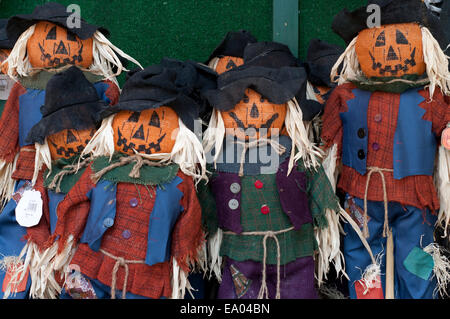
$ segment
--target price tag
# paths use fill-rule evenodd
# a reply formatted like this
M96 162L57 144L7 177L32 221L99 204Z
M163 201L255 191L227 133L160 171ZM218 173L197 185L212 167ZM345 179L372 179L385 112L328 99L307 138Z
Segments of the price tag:
M7 100L10 92L15 82L8 76L4 74L0 74L0 100Z
M17 206L15 211L16 219L19 224L24 227L30 227L34 226L38 224L42 215L43 202L41 196L40 192L35 190L26 190L23 194Z

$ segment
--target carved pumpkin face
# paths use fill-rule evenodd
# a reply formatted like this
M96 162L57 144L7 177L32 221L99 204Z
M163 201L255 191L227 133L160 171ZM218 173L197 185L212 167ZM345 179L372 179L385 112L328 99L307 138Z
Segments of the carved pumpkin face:
M0 63L1 63L7 59L11 51L12 50L6 49L0 49ZM6 74L7 74L8 67L8 63L4 63L6 64L1 67L1 73Z
M165 153L171 153L173 147L175 143L179 127L178 116L172 108L163 106L155 109L148 109L141 112L125 111L121 111L115 115L112 126L114 133L115 150L119 152L134 155L134 150L140 153L146 154Z
M47 140L52 160L56 160L62 158L67 159L81 153L95 133L95 129L76 130L72 129L67 129L60 132L47 136Z
M422 34L419 25L415 23L406 23L404 24L394 24L382 26L378 28L365 29L359 33L356 43L356 52L362 71L368 78L375 77L401 77L405 75L420 75L424 73L426 68L423 56L422 39Z
M253 90L247 88L244 98L231 110L221 112L226 130L226 134L234 135L242 140L247 139L257 139L261 137L270 137L272 129L277 129L277 134L279 134L283 127L286 114L286 104L274 104L263 98L260 94Z
M93 55L92 50L93 42L92 38L82 40L72 33L68 32L67 29L46 21L41 21L36 24L34 33L27 42L27 52L31 65L35 68L57 68L67 64L75 65L87 68L93 63Z
M243 64L244 62L242 58L229 56L222 56L224 57L220 57L215 70L218 74L220 74L229 70L237 67Z

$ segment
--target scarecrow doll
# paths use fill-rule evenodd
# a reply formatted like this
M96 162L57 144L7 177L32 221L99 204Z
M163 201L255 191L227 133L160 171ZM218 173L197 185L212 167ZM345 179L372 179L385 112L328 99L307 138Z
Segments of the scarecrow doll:
M186 290L191 288L187 276L195 265L203 265L203 248L204 236L201 226L201 211L197 197L195 183L206 177L205 160L201 143L193 131L200 109L200 104L193 99L199 78L196 67L190 63L183 63L180 68L169 62L170 67L161 64L150 66L141 71L133 71L125 83L118 103L104 111L102 124L84 150L84 154L93 154L94 158L76 183L57 207L58 218L53 238L55 243L46 251L54 256L50 265L53 271L64 273L67 279L75 268L77 280L93 288L91 298L115 298L119 293L122 298L183 298ZM67 297L67 288L61 297Z
M349 44L334 66L331 75L332 80L339 74L338 84L327 101L323 118L322 141L330 159L327 171L330 179L345 196L345 208L350 218L344 226L345 234L343 248L351 298L405 298L412 299L433 298L437 290L445 287L450 268L447 260L441 255L432 235L439 213L444 219L450 212L450 191L447 149L439 148L437 172L434 167L439 140L450 120L449 96L450 92L450 77L447 58L441 50L448 45L439 21L420 0L399 1L370 1L369 4L379 4L382 26L369 29L366 24L369 14L364 7L351 12L343 10L333 20L333 29Z
M3 138L0 143L0 199L4 207L0 217L0 255L5 256L18 256L25 243L20 239L26 234L26 228L18 224L15 217L15 209L25 191L33 187L43 163L49 164L49 158L41 158L41 149L49 146L45 144L33 143L26 139L32 127L42 119L40 108L45 103L45 87L51 76L74 65L82 70L85 76L94 86L99 97L110 105L117 102L119 91L115 77L124 69L115 52L131 59L107 40L104 34L109 34L106 30L89 24L81 19L79 28L67 28L68 14L65 7L57 3L47 3L42 6L36 7L32 14L15 16L8 19L7 30L8 39L16 43L4 63L8 65L8 75L16 81L10 93L0 120L0 133ZM4 278L11 260L3 259L0 281L7 285ZM73 89L69 84L67 90ZM16 297L21 298L20 292ZM0 296L4 296L1 290Z
M76 182L89 162L90 158L80 160L80 154L95 132L100 119L98 114L108 106L105 101L100 99L93 84L87 80L79 68L73 66L65 71L55 74L48 82L46 88L45 104L41 108L42 118L30 131L27 137L27 141L48 146L40 148L41 157L51 162L46 164L47 168L41 170L33 190L39 193L42 200L41 211L36 212L36 218L25 218L16 212L16 218L21 225L25 223L27 243L16 260L15 271L12 275L5 297L17 290L14 286L21 287L21 276L31 278L30 298L48 298L44 293L51 289L55 291L60 291L62 282L52 281L52 287L45 287L41 284L47 273L47 267L36 266L50 264L50 260L41 254L51 244L50 237L54 232L57 220L56 209L61 200ZM76 286L69 290L79 293L82 287ZM22 265L29 265L30 272L24 273Z
M342 271L341 256L339 251L338 202L320 164L320 151L309 141L307 132L302 120L303 110L298 101L306 84L306 73L303 68L295 67L293 56L278 43L255 43L245 46L251 62L232 69L219 75L216 90L209 90L205 94L213 109L208 128L204 135L204 146L211 174L207 184L200 184L199 193L206 232L208 233L209 269L219 280L218 298L317 298L315 283L315 249L320 250L320 257L316 259L320 282L328 271L328 265L333 261ZM258 45L248 51L251 45Z

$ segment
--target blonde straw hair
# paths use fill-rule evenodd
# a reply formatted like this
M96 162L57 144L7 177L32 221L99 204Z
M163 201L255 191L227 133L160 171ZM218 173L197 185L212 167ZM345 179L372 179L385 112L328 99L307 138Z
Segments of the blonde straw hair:
M309 134L304 122L303 121L303 115L297 100L294 98L286 103L287 109L284 123L289 136L292 141L292 148L289 163L287 175L289 175L295 163L301 158L306 168L315 168L320 164L319 160L323 155L322 151L312 142L308 138ZM213 159L215 167L222 147L225 136L225 128L221 112L217 110L213 110L208 127L204 133L203 144L205 153L209 153L214 147L215 151L215 154Z
M179 117L179 128L177 132L175 143L170 153L143 154L139 153L139 155L146 159L164 162L173 162L179 165L182 172L187 175L193 177L196 184L202 179L207 180L206 171L206 157L201 143L195 134L189 129L185 125ZM89 154L94 157L103 156L107 156L111 159L115 151L114 144L114 132L112 127L112 123L115 115L113 114L103 120L100 127L86 146L82 153L82 157Z
M427 78L426 82L430 92L430 99L431 99L437 86L439 87L444 95L450 95L450 73L448 69L448 61L449 57L445 55L438 42L427 28L422 26L421 28L424 60L426 67ZM366 78L361 70L355 48L357 37L355 37L347 47L343 54L339 58L332 68L330 76L331 80L338 83L339 85L351 81L356 81ZM413 81L402 79L396 79L384 83L402 82L409 83L419 83ZM338 69L342 64L342 70L338 75ZM379 84L383 82L372 82L375 84Z
M111 43L102 33L97 30L93 35L93 62L89 68L80 68L81 70L102 76L104 80L110 80L119 87L116 76L120 75L122 71L128 71L122 64L117 54L143 68L139 62ZM67 65L57 69L37 68L33 68L29 60L27 53L27 42L33 34L35 29L35 25L33 25L22 33L16 42L9 56L2 64L8 63L8 75L12 78L17 81L19 76L24 77L31 76L43 70L58 73L68 68L72 65ZM113 72L113 67L117 67L117 72Z

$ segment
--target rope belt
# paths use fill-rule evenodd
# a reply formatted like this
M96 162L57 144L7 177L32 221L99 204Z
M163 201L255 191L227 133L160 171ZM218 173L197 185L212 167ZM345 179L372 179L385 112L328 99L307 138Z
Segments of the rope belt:
M273 149L280 155L282 155L286 150L286 148L282 145L277 142L273 139L260 138L254 141L248 142L246 142L236 141L235 143L243 146L243 150L241 154L239 176L243 176L243 169L245 160L245 156L248 149L252 147L269 145L270 144Z
M111 299L115 299L115 294L117 277L117 273L120 266L124 267L125 271L125 275L123 284L122 295L122 299L126 299L126 294L127 282L129 273L129 269L128 264L142 264L146 263L144 261L132 260L125 260L124 258L115 256L101 249L100 248L100 252L101 252L105 255L115 260L116 260L116 262L113 268L112 274L111 293Z
M247 232L243 232L239 234L229 231L222 232L225 234L234 235L259 236L263 236L263 249L264 255L263 262L262 279L261 286L260 290L258 294L258 299L264 298L264 294L266 299L268 298L268 290L266 282L266 269L267 247L267 238L273 238L276 244L277 248L277 280L276 295L276 299L280 299L280 261L281 255L279 242L276 236L280 234L288 232L294 229L294 226L289 228L277 231L261 231Z
M365 192L364 199L364 224L363 233L366 238L369 238L368 221L367 202L367 198L368 190L372 174L377 173L381 175L383 190L384 212L384 220L383 233L383 237L387 236L389 231L388 218L388 203L385 178L384 172L393 172L393 169L388 169L376 167L368 167L368 174L366 182Z

